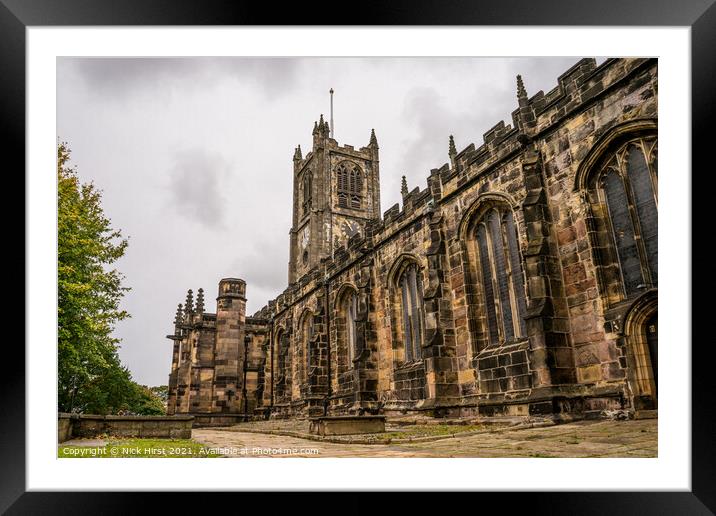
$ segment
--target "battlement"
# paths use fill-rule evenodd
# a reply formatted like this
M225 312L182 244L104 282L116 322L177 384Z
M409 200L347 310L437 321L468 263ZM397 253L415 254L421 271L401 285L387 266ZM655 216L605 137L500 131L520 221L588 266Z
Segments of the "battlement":
M463 184L521 149L527 141L549 131L560 124L563 119L575 110L584 109L592 99L625 79L637 70L649 64L654 59L608 59L598 67L594 58L586 58L579 61L559 77L557 86L545 94L542 90L528 98L519 77L518 94L519 107L511 113L513 125L500 121L483 134L483 144L478 147L471 143L453 157L453 166L447 164L432 170L428 179L434 203L448 196ZM396 220L400 212L393 206L383 216L390 220Z
M373 156L373 149L367 146L356 149L353 145L346 144L342 145L340 144L334 139L329 138L323 142L323 147L330 152L345 155L343 156L366 160L370 160ZM310 163L314 154L314 150L308 152L304 158L298 159L295 160L295 169L296 173L302 171L305 166Z

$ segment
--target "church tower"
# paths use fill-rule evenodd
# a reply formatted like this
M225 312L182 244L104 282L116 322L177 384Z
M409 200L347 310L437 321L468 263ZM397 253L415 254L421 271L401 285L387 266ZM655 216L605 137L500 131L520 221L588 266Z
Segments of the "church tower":
M317 266L322 258L331 256L335 248L344 245L347 240L356 233L363 233L367 221L380 218L379 162L379 150L375 133L372 129L368 145L357 149L350 145L340 146L332 136L329 124L321 115L319 121L314 123L312 150L303 158L300 146L295 149L293 160L293 221L290 233L290 254L288 279L291 284Z

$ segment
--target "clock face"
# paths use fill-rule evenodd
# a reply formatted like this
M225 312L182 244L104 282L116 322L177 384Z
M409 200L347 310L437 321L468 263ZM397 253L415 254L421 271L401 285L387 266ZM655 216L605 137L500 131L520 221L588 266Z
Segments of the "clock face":
M342 231L345 237L349 238L356 234L360 230L360 226L356 221L352 221L342 223Z

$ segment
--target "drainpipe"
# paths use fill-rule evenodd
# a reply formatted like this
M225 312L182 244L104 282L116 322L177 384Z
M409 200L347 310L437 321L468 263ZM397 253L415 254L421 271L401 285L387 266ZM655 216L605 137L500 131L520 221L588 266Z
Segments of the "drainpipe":
M248 343L247 336L245 336L244 341L244 350L243 373L243 378L242 393L244 408L244 417L246 420L248 409L248 404L246 384L247 380L246 378L248 369L247 365L248 363L248 353L249 347Z
M270 361L271 382L270 389L270 407L272 410L274 403L274 385L275 381L274 370L274 330L273 319L269 330L269 339Z

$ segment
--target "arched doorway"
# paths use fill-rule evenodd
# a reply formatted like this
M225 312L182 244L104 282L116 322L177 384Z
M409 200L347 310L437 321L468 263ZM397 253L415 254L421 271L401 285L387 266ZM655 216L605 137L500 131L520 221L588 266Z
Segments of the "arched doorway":
M632 392L634 409L657 409L658 351L658 323L657 294L655 290L645 294L635 301L625 316L624 323L624 332L629 368L628 381Z
M646 340L651 367L651 371L653 375L655 395L658 390L658 314L655 313L646 321L645 326Z

